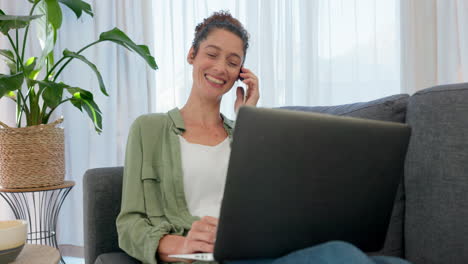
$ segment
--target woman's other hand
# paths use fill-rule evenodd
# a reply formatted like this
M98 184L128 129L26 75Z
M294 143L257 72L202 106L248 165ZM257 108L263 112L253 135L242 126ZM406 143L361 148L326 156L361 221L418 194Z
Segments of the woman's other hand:
M216 234L218 222L218 219L210 216L206 216L197 221L193 222L191 229L186 237L173 235L165 235L160 241L157 251L160 260L167 262L173 262L182 261L188 263L194 262L189 260L182 260L168 257L168 255L175 254L213 253L214 249L214 243L216 238Z
M259 82L257 76L253 72L246 68L242 66L240 76L245 79L243 81L247 86L247 91L246 96L244 90L241 86L237 87L236 94L237 97L235 102L234 109L237 114L240 107L245 105L250 106L256 106L260 96L259 93Z

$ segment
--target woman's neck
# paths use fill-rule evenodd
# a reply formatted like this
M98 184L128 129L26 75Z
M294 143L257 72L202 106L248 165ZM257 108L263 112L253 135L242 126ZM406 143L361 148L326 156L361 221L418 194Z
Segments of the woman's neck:
M196 97L191 94L185 105L181 109L181 114L183 118L186 125L194 125L206 127L211 127L218 126L222 123L222 119L220 115L220 101L215 102L207 100L202 100Z

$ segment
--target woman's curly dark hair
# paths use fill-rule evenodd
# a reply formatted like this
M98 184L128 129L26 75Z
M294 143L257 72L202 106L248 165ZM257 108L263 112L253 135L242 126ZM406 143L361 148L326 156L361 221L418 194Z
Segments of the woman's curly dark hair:
M195 29L195 36L191 46L194 48L194 55L196 55L198 51L201 41L205 40L209 34L214 29L224 29L236 35L241 38L243 42L244 60L248 48L249 34L240 22L235 18L231 15L229 11L218 11L220 12L215 12L209 17L204 19L203 22L198 24Z

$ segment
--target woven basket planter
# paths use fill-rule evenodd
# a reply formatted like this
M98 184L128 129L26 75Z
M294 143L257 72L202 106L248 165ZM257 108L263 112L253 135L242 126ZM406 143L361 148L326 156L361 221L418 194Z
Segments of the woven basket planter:
M31 188L58 185L64 182L65 169L64 162L64 129L55 127L64 120L60 119L51 124L34 126L19 128L12 128L0 122L0 186L3 188L13 189L18 188Z

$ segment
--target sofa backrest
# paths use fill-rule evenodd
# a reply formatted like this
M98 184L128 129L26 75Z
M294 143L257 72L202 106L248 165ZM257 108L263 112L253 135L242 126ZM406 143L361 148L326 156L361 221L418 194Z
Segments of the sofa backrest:
M84 240L85 264L93 264L96 258L103 253L123 251L118 247L118 239L115 221L120 211L121 203L122 184L123 176L123 167L113 167L107 168L90 169L85 173L83 181L83 197L84 219Z
M397 122L404 123L405 121L406 111L409 95L405 94L398 94L367 102L363 102L331 106L293 106L279 107L282 109L313 112L343 116L347 116L371 119L375 120Z
M410 97L407 113L407 122L412 128L412 134L406 159L405 170L406 209L404 232L406 258L413 263L418 264L444 263L457 264L468 263L468 83L439 86L423 90Z
M319 106L309 107L295 106L281 107L284 109L313 112L337 115L371 119L375 120L405 123L406 111L409 95L405 94L398 94L367 102L349 104L333 106ZM395 200L394 206L384 247L378 252L367 252L374 255L383 255L400 257L404 257L403 233L405 202L404 190L402 184L400 184Z

